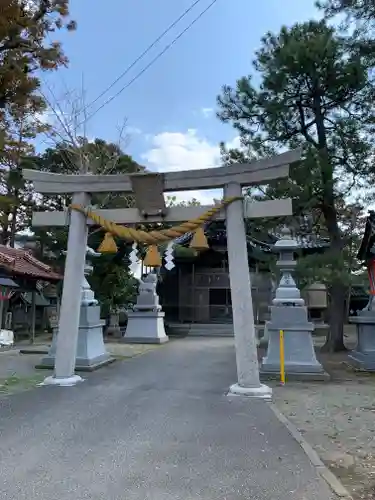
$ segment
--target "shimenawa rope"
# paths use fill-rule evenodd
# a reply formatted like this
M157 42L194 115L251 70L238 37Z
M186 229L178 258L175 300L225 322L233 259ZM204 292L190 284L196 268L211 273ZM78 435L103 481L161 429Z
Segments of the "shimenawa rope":
M106 219L87 207L76 204L71 204L70 209L78 211L85 215L95 223L100 226L108 233L129 241L133 241L147 245L157 245L161 243L167 242L179 237L189 232L193 232L202 227L206 222L212 218L224 208L235 201L241 200L244 198L237 196L224 199L221 203L204 212L201 216L168 229L162 229L158 231L152 231L148 232L127 227L122 226Z

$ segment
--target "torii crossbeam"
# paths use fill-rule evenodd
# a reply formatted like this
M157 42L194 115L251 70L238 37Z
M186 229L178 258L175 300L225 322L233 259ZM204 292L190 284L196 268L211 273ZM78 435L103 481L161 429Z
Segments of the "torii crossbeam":
M35 190L43 194L73 194L73 204L89 206L92 193L119 192L126 194L133 193L137 199L136 209L98 210L102 216L115 222L126 224L159 221L182 221L196 217L208 207L176 207L167 209L162 194L166 192L224 188L224 198L241 196L243 186L259 185L288 176L290 164L300 160L301 150L293 150L276 156L245 164L234 164L229 166L199 170L159 173L145 173L126 175L75 175L55 174L25 169L23 173L25 179L33 182ZM231 392L256 397L269 398L271 393L269 388L261 384L259 378L256 341L244 218L288 216L292 214L292 204L290 199L245 204L240 200L232 203L223 211L218 214L216 218L226 219L229 270L231 290L238 382L231 387ZM74 374L80 309L80 287L84 269L89 219L83 214L75 210L70 212L37 212L33 214L33 226L69 226L69 233L62 299L57 340L56 358L53 378L55 385L72 385L81 378Z

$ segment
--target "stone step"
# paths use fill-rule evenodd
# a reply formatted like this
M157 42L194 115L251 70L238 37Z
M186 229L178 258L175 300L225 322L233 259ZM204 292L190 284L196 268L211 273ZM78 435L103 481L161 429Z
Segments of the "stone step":
M186 324L170 323L168 326L168 330L171 335L178 335L201 336L220 336L233 337L234 335L233 324L197 324L199 323ZM256 328L258 331L258 336L262 334L263 326L261 325L257 325Z
M214 335L223 336L234 336L233 328L233 324L196 324L198 323L186 324L170 323L168 326L168 331L172 334L178 335L201 336L210 336Z

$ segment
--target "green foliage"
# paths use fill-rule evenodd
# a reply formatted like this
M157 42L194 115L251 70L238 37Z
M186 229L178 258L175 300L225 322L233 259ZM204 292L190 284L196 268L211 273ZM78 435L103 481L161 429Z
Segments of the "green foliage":
M356 22L364 23L367 28L375 28L375 3L371 0L321 0L316 2L317 7L323 10L328 17L332 17L343 14L346 18L347 23L348 22L358 21Z
M168 207L180 207L199 206L202 204L195 198L188 201L177 201L177 197L175 195L167 196L166 203ZM188 259L196 256L196 251L189 247L185 247L181 245L175 245L174 250L175 256L178 258L186 258ZM154 229L159 229L166 228L172 226L172 224L158 224L158 227ZM164 252L167 245L160 245L160 251Z
M58 142L54 148L49 148L41 155L33 158L34 168L42 171L54 173L75 174L82 172L88 171L93 174L127 174L144 171L144 168L132 159L129 155L125 154L117 144L112 143L108 143L101 139L96 139L90 142L86 138L79 137L77 141L77 145L73 146L67 142ZM132 196L127 196L121 193L111 193L107 195L96 193L92 200L92 204L104 208L129 207L134 206L134 201ZM50 204L51 208L61 209L72 201L69 196L58 196L54 197L48 196L41 202L45 205Z
M244 147L243 151L223 151L225 162L241 157L245 160L251 160L257 157L273 154L282 148L302 146L304 150L303 161L291 167L290 179L279 181L272 186L261 187L256 196L275 198L288 195L295 200L295 211L297 215L316 210L316 218L329 216L326 210L332 196L344 196L355 186L361 187L369 167L372 145L363 132L367 123L370 128L374 115L372 104L374 90L368 80L367 67L357 55L348 54L345 41L336 36L333 30L322 21L298 24L289 29L283 28L279 35L266 34L254 65L263 79L259 87L253 86L251 77L241 78L234 89L226 85L218 101L220 107L219 116L224 122L230 122L239 131Z
M341 32L348 35L348 42L353 50L357 51L366 58L370 66L375 67L375 3L371 0L318 0L315 5L322 10L327 19L334 19L341 21L340 26Z
M138 286L138 280L132 276L129 270L129 264L128 255L131 249L129 245L122 241L117 242L119 250L116 255L108 255L104 254L100 257L93 260L93 272L89 279L91 285L96 297L100 301L102 317L107 317L110 312L116 312L120 306L128 305L135 302ZM92 235L90 245L97 247L102 239L103 233L98 232Z
M301 147L303 151L303 160L292 167L290 179L261 187L259 191L252 190L249 194L254 197L277 198L287 196L293 197L296 216L311 214L316 231L329 238L330 248L324 257L325 261L322 265L331 293L331 331L337 348L342 341L342 328L345 292L353 254L348 258L348 243L344 236L344 221L348 213L358 218L362 215L357 202L347 203L347 197L350 192L364 186L371 170L373 148L371 135L375 121L374 106L374 88L369 77L368 60L357 51L351 50L346 39L336 34L334 28L327 25L325 21L311 21L296 24L290 28L283 27L279 34L266 33L253 65L260 77L260 85L255 85L251 76L240 78L234 88L224 85L222 93L218 98L219 110L218 116L223 122L230 123L239 132L243 148L242 152L223 151L226 162L243 155L250 158L272 154L285 148ZM350 205L355 206L354 212Z
M176 197L177 196L173 195L171 196L167 196L167 198L166 203L168 207L181 207L196 206L200 206L201 204L198 200L194 198L186 202L187 201L182 201L178 202Z
M75 30L75 23L69 20L69 13L68 0L51 1L47 0L2 0L0 10L0 107L10 106L12 112L15 107L25 107L28 103L30 96L39 88L39 79L33 75L39 70L52 70L67 64L67 60L62 51L60 43L53 41L46 44L46 36L58 30L64 28Z
M41 118L47 107L40 88L40 72L54 70L68 62L59 43L46 41L47 35L52 34L55 30L65 28L71 30L75 28L75 23L69 20L68 0L51 1L47 0L2 0L0 8L0 164L0 195L4 198L0 210L0 243L13 245L16 232L27 227L34 202L30 186L22 180L21 171L27 159L34 151L32 141L39 134L45 131L49 128ZM3 203L6 199L10 200L8 204Z
M55 148L48 149L41 155L33 158L33 167L46 172L78 174L83 162L90 166L90 171L95 173L126 174L145 170L142 166L138 165L130 156L123 153L117 145L99 139L89 142L83 139L79 139L79 147L72 148L69 143L58 143ZM118 240L117 244L119 249L116 255L103 255L93 261L94 270L90 280L94 291L102 307L102 314L106 315L110 310L116 310L119 306L133 301L138 282L131 275L128 268L128 257L129 249L125 242ZM62 251L67 249L68 228L55 228L47 230L40 228L32 228L39 243L39 257L43 260L64 267L64 258ZM124 208L134 206L134 198L119 192L106 195L99 194L92 198L92 204L100 208ZM63 210L71 201L70 196L62 196L42 196L37 206L42 210ZM105 233L100 228L90 227L88 239L88 245L94 249L98 248Z

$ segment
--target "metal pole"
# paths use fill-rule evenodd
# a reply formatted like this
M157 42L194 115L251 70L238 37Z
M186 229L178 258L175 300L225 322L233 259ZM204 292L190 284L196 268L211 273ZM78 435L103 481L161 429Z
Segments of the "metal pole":
M284 339L284 331L280 329L279 335L279 339L280 359L280 379L281 385L285 385L285 360Z

